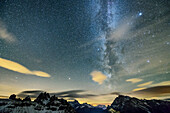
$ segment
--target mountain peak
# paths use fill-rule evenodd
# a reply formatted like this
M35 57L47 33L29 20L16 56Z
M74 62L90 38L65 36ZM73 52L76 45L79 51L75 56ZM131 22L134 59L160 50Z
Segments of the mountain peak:
M119 95L114 101L111 105L111 106L108 107L108 109L114 109L116 111L120 111L122 113L166 113L170 112L170 102L166 101L158 100L144 100L138 99L134 97L125 96L123 95Z
M16 95L14 94L10 96L9 100L0 100L0 105L1 103L0 109L0 113L11 113L9 112L18 113L20 112L25 113L48 113L46 112L51 113L55 112L56 113L76 113L74 109L66 100L62 99L57 99L59 98L54 96L56 95L50 97L49 93L43 92L44 93L40 93L38 97L33 101L35 102L31 101L31 100L29 96L25 97L26 98L22 101L16 98Z
M43 92L39 94L39 95L34 101L41 104L47 104L49 102L50 98L50 97L49 93Z

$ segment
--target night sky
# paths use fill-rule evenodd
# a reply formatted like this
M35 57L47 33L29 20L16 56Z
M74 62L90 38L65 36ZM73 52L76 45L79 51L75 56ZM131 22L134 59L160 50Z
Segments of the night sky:
M87 102L91 104L107 104L112 102L117 94L121 94L132 95L141 98L152 98L161 99L170 98L170 12L170 2L167 0L87 0L34 0L25 1L21 0L0 0L0 97L5 97L14 93L21 97L27 94L33 97L42 91L48 92L70 100L77 99L81 102Z

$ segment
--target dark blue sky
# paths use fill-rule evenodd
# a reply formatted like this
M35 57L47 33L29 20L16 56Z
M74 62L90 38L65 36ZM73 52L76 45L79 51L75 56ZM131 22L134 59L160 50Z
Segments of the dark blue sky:
M104 92L110 92L117 91L125 93L159 85L168 85L170 79L169 75L170 71L170 55L169 51L170 43L170 12L170 3L166 0L157 0L153 2L146 0L129 0L125 1L113 0L52 0L34 0L26 1L18 0L14 1L6 0L1 0L0 5L0 81L2 88L0 92L3 95L7 95L11 93L18 93L23 90L32 89L37 89L52 92L67 90L80 89L90 91L90 92L100 94ZM10 91L4 89L9 89L13 87L17 87ZM50 77L45 78L41 76L47 76L47 73ZM101 101L106 103L106 100Z

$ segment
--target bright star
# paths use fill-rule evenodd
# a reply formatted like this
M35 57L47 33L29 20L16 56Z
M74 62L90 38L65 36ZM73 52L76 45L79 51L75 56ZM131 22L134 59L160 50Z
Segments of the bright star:
M141 16L143 14L141 12L137 15Z

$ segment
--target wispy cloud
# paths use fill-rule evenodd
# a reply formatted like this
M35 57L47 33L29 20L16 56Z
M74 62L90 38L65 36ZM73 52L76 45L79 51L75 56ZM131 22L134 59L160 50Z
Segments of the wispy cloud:
M40 71L32 71L27 68L24 66L16 62L1 58L0 59L0 67L2 67L6 69L14 71L19 73L31 75L34 75L42 77L49 77L51 76L47 73Z
M9 43L17 42L16 41L16 39L14 35L8 31L6 27L2 21L0 21L0 39L4 40Z
M0 95L0 99L7 99L9 97L7 96Z
M150 82L147 82L137 85L139 87L143 87L149 85L150 85L154 82L152 81L148 81Z
M136 96L139 96L144 98L159 97L164 97L168 95L170 95L170 85L166 85L168 86L159 86L151 87L143 89L137 90L133 92Z
M70 90L68 91L58 92L54 93L50 93L50 95L55 95L59 97L66 98L74 99L79 98L87 98L97 96L99 95L92 94L86 93L85 94L86 90Z
M133 78L125 80L128 82L135 83L141 82L143 79L137 78Z
M92 80L100 84L102 84L105 79L106 81L107 76L102 73L103 72L98 71L94 71L89 74L92 76Z
M170 81L164 81L159 83L153 84L151 85L153 86L163 86L170 85Z
M81 98L87 98L97 96L99 95L84 93L87 91L85 90L69 90L67 91L59 92L49 93L51 96L54 95L61 98L68 98L72 99ZM35 98L42 92L46 92L42 90L25 90L27 91L23 91L16 96L23 98L29 95L31 98Z
M31 98L37 98L37 97L41 92L45 92L42 90L28 90L24 91L20 92L22 93L17 94L18 97L23 98L24 98L29 95Z
M134 91L139 91L147 88L143 87L142 88L138 88L131 90Z

